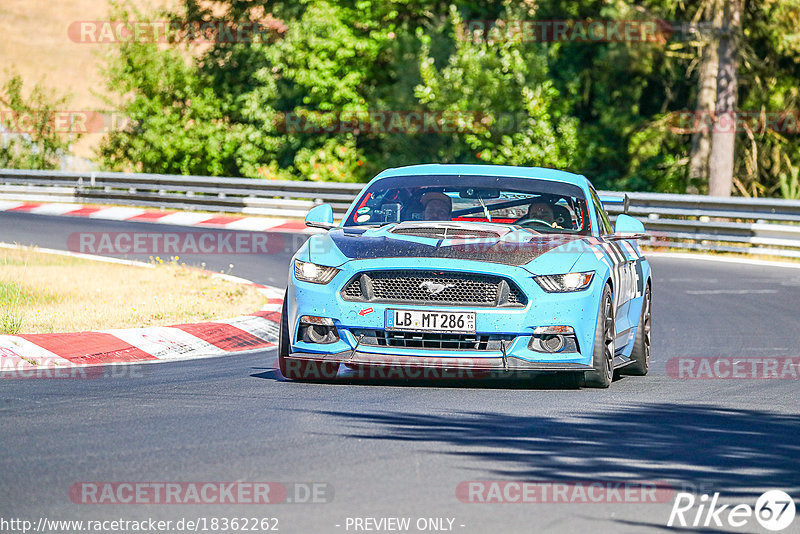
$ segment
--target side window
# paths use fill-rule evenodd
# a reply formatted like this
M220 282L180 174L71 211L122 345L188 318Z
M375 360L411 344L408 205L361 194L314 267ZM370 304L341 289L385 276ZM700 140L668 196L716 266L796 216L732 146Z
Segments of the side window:
M590 189L592 199L598 218L600 230L600 234L613 234L613 228L603 207L602 204L593 189Z

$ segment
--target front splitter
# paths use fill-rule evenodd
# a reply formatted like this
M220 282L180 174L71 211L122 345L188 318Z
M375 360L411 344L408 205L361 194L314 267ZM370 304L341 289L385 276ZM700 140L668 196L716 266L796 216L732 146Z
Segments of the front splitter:
M503 357L436 357L413 355L380 354L357 351L345 351L337 353L328 354L310 353L291 353L288 358L298 360L337 363L343 363L349 366L370 366L393 367L413 369L423 369L428 368L485 371L513 371L548 372L587 371L594 370L589 365L566 362L532 362L512 356Z

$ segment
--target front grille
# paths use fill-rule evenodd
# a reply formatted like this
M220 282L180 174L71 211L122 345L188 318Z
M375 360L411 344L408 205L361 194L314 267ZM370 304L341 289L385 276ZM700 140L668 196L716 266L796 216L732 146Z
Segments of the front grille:
M347 300L360 300L363 295L361 284L360 277L352 280L342 291L342 296Z
M360 345L371 346L380 346L423 349L424 350L463 350L486 351L501 351L501 341L505 342L505 347L509 347L514 338L514 335L428 333L363 329L350 331L357 338L361 337Z
M374 271L362 273L354 277L346 284L341 293L343 299L352 301L394 303L404 303L452 305L522 307L527 304L527 299L514 282L498 276L492 275L452 272L396 270L398 271Z

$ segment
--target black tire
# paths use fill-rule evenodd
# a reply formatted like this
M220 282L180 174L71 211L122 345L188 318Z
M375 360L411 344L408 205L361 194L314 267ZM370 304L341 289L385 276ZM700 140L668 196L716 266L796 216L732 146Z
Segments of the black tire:
M649 281L644 294L644 300L642 306L642 312L636 334L631 354L631 358L634 363L629 364L619 370L621 374L636 376L645 376L648 372L650 363L651 303L651 289Z
M289 349L291 344L288 323L288 290L284 297L279 328L278 353L278 361L281 374L288 379L302 381L313 380L317 381L330 380L335 378L338 372L339 364L331 362L322 362L294 359L290 357Z
M573 371L569 372L561 372L555 373L557 382L560 387L567 389L577 389L583 386L584 382L584 377L582 372L576 372Z
M288 294L288 289L284 295L279 328L278 351L278 357L279 367L282 375L286 377L287 371L286 360L289 354L290 338L288 330L288 306L287 302Z
M593 370L584 372L584 386L595 388L608 388L613 380L613 361L615 348L614 344L616 335L614 320L613 300L610 286L606 286L601 296L596 329L592 362Z

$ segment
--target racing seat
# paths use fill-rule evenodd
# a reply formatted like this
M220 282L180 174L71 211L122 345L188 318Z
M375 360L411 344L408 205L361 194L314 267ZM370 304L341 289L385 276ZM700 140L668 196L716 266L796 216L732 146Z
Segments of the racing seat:
M555 222L560 228L565 229L573 229L573 223L572 218L570 212L566 207L558 205L553 205L552 208Z

